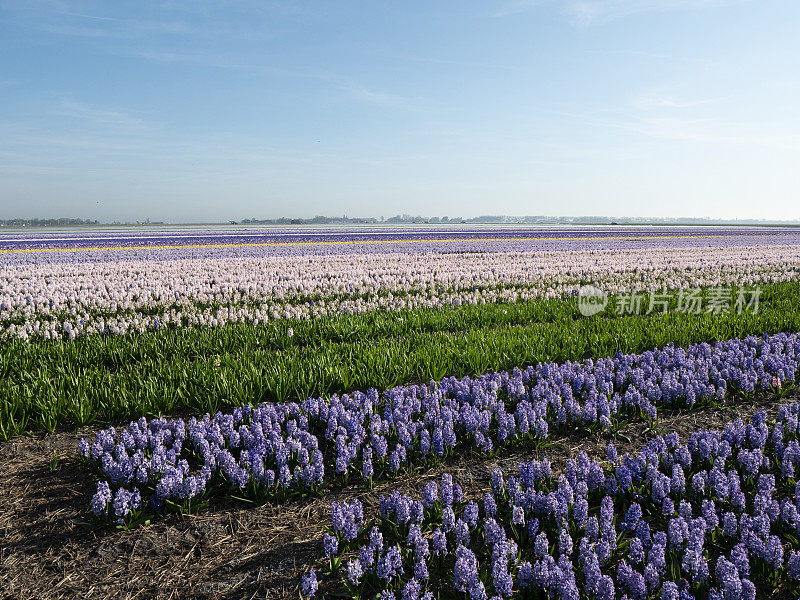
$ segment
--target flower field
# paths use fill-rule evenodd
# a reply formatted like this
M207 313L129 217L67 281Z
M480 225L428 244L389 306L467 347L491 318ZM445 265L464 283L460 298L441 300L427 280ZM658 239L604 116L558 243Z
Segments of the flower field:
M580 363L539 363L536 367L463 379L449 378L435 384L390 389L380 397L374 389L327 399L313 397L300 403L266 404L188 420L140 419L117 432L113 427L99 432L92 444L82 439L79 452L98 466L103 478L91 503L94 514L123 519L138 508L162 509L166 502L189 509L193 500L203 497L215 483L237 495L260 499L318 490L331 483L345 483L350 476L367 481L392 478L402 469L438 462L464 447L489 455L498 445L544 442L551 428L609 429L625 416L640 416L656 422L659 408L691 408L697 404L724 400L730 394L753 395L756 391L777 390L794 385L800 358L800 337L782 334L769 337L722 342L712 347L705 343L682 349L675 348ZM197 468L192 472L188 460L196 458Z
M528 598L651 600L795 598L800 594L800 441L797 385L800 356L800 231L791 228L503 227L169 228L4 231L0 243L0 466L9 476L1 488L0 580L14 597L133 597L139 589L154 597L334 597L406 600ZM38 576L21 577L26 563Z
M339 574L349 592L359 599L380 591L381 597L432 598L444 592L473 599L494 597L617 598L674 600L692 597L755 599L782 584L796 594L800 587L800 512L800 487L794 480L800 457L798 441L798 403L782 406L776 422L768 425L760 412L746 425L739 419L719 431L695 431L683 443L676 434L656 437L637 452L621 454L609 443L605 460L591 460L584 452L567 461L561 473L555 475L548 460L524 462L506 479L500 470L493 471L490 490L479 500L465 501L462 491L449 474L426 485L420 499L395 493L381 498L378 513L366 522L360 503L332 504L330 531L323 541L330 570ZM313 570L302 581L302 591L311 596L319 587ZM343 567L341 556L352 552L353 556Z
M592 249L561 251L511 251L522 242L510 237L503 245L494 238L483 247L478 239L461 249L462 241L435 241L433 246L415 246L415 252L355 253L352 247L322 246L334 251L319 255L275 255L276 246L250 246L264 256L230 256L239 247L210 248L220 255L186 258L192 248L180 247L149 251L157 257L134 257L135 250L120 249L104 260L90 263L78 260L90 253L61 248L58 262L43 261L32 264L32 257L50 253L8 248L4 257L10 259L0 279L0 336L9 339L70 339L91 334L121 334L182 327L218 327L233 323L257 324L284 319L309 319L341 314L516 302L522 300L563 297L575 291L583 281L602 281L607 292L635 289L653 290L745 285L796 280L800 271L800 245L792 244L733 246L715 242L728 238L697 238L711 243L698 263L696 248L684 248L687 238L665 237L665 241L684 243L661 246L656 254L651 247L660 238L630 249L610 249L602 244L636 244L637 238L610 239L590 238Z

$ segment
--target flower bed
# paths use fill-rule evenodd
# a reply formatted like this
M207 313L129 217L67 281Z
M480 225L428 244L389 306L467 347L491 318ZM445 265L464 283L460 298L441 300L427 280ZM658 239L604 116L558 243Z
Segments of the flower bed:
M523 463L507 481L498 469L493 473L491 490L479 501L465 501L447 473L440 484L428 483L420 500L396 494L381 498L377 517L366 522L358 502L332 506L332 525L325 537L326 571L336 572L351 597L414 600L447 597L481 600L514 596L524 598L666 600L752 600L778 587L795 597L800 589L800 485L794 480L800 463L798 428L799 404L781 406L777 422L769 426L761 412L746 426L740 419L720 431L696 431L682 444L675 433L652 440L637 453L618 456L614 446L608 445L606 462L590 461L583 452L567 462L562 473L555 477L548 461ZM305 574L300 589L305 596L315 595L318 576L313 572Z
M181 327L218 327L233 323L257 324L282 319L308 319L341 314L483 304L570 296L586 281L598 283L609 293L635 289L652 291L725 286L738 287L797 280L800 267L800 248L797 244L729 246L723 237L699 254L697 248L659 246L657 254L650 248L634 249L527 252L501 251L490 244L466 253L432 254L424 244L412 253L296 256L176 258L57 263L7 263L10 257L0 255L0 339L69 339L98 334L121 334Z
M441 461L457 449L466 448L488 455L500 445L542 442L553 428L576 427L594 429L613 428L619 419L641 416L654 421L660 408L690 408L699 403L719 402L732 392L751 395L759 390L784 390L795 383L800 340L795 333L696 345L686 349L673 347L610 359L560 364L542 363L528 368L461 379L447 378L435 384L392 388L380 396L375 389L326 399L311 398L301 403L269 403L195 419L141 419L118 431L112 427L98 433L93 444L81 439L79 453L99 470L101 480L91 506L97 516L136 520L141 512L178 508L190 511L216 490L257 501L294 494L317 493L323 485L344 483L352 476L368 482L393 478L402 468L415 468Z

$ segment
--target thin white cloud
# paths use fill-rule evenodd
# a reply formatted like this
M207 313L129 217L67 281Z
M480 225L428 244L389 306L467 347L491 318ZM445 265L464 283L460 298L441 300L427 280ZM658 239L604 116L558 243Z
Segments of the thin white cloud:
M190 51L137 50L129 52L129 55L151 61L165 63L184 63L206 67L248 71L280 73L282 70L265 65L259 65L246 62L222 54L218 52Z
M58 24L45 24L41 26L42 30L48 33L56 35L75 37L94 38L109 38L132 37L131 32L123 34L114 30L97 27L74 25L60 23Z
M158 35L185 35L194 33L193 28L181 21L151 21L125 20L97 17L98 20L86 23L85 18L77 19L74 23L60 21L46 23L41 26L42 30L52 34L73 37L128 39L136 39Z
M751 0L565 0L564 5L564 11L578 23L584 25L598 24L626 17L634 14L646 12L666 12L684 10L693 10L717 7L745 2Z
M491 13L491 16L496 17L504 17L525 12L543 4L549 3L548 0L507 0L501 4L501 6Z
M631 100L629 110L621 109L618 113L621 119L626 120L639 133L652 138L668 141L679 141L732 146L760 146L783 150L792 150L800 148L800 133L785 127L778 127L765 121L729 120L722 116L727 113L719 105L732 97L694 98L663 89L649 91Z
M337 87L342 90L352 99L372 105L388 107L396 107L408 104L408 100L400 95L369 88L348 78L327 72L301 68L292 70L279 68L273 66L248 63L239 61L234 58L209 53L193 52L137 51L134 55L147 60L168 63L185 63L214 68L248 71L264 74L269 74L281 77L315 80Z
M733 146L758 146L787 151L796 151L800 149L800 132L784 131L776 131L761 125L750 125L738 123L732 123L711 119L689 119L674 117L654 117L641 119L635 127L642 134L656 139L672 141L682 141Z
M694 100L680 99L671 95L654 95L648 94L633 99L631 103L634 108L642 111L664 109L686 109L709 105L718 101L718 99L692 99Z
M553 113L569 119L573 123L581 124L586 131L609 129L664 142L679 142L723 146L731 148L758 147L785 152L795 152L800 150L800 130L763 122L734 121L693 113L690 108L680 111L664 108L646 111L632 110L630 106L620 108L573 113L553 110Z
M119 21L119 19L111 17L94 15L85 14L81 13L69 12L61 12L63 15L98 21Z
M77 127L64 125L40 127L15 123L0 123L0 137L4 142L4 150L6 154L11 153L16 156L24 156L41 158L55 155L64 156L60 150L67 149L74 151L95 151L110 152L147 151L147 142L155 136L109 136L107 130L99 131L93 127L88 127L86 122L81 121ZM71 153L68 158L75 156Z
M408 54L396 54L393 53L384 55L388 58L395 60L400 60L421 63L465 67L476 69L484 69L514 71L521 71L520 67L507 64L502 64L487 62L464 60L456 60L444 58L423 56Z
M404 97L390 93L372 90L357 84L348 84L342 87L352 99L369 104L385 107L396 107L406 104Z
M51 111L54 115L80 121L84 124L92 127L123 134L138 134L151 131L153 127L149 123L124 111L114 110L87 105L77 101L70 97L63 97L57 107Z
M94 6L69 1L51 0L32 0L26 3L8 4L0 0L0 7L7 13L6 18L20 26L28 26L50 34L71 37L125 39L130 40L162 35L185 35L197 33L186 21L174 18L155 19L123 18L113 16L118 7L108 3L98 3Z
M557 7L575 23L583 26L599 24L630 16L634 14L648 12L665 12L683 10L693 10L716 7L752 1L753 0L505 0L491 15L495 17L504 17L514 15L544 6Z

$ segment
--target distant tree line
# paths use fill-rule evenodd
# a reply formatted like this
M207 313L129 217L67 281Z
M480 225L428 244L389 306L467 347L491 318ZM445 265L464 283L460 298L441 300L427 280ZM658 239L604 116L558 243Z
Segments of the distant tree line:
M318 215L312 218L298 218L284 217L268 219L245 218L239 223L246 224L294 225L389 224L514 224L574 224L585 225L596 224L619 225L759 225L800 225L800 220L719 219L701 218L610 217L604 216L555 217L542 215L530 216L484 215L467 218L460 217L436 216L428 217L406 214L387 217L333 217ZM25 227L106 225L95 219L63 218L35 219L0 219L0 227ZM135 225L163 225L162 221L152 221L148 220L136 221ZM230 220L229 224L239 224L234 220ZM117 220L112 225L122 225ZM126 221L125 225L134 225Z
M292 218L284 217L272 219L265 219L247 218L242 220L241 223L246 224L275 224L279 225L302 224L324 225L329 224L368 224L381 223L380 219L372 217L364 218L332 217L318 215L312 218Z
M392 224L520 224L571 224L644 225L648 224L661 225L793 225L800 224L800 220L719 219L701 218L671 218L584 216L574 217L528 216L484 215L470 218L456 217L428 217L404 214L385 218L353 218L345 216L339 217L316 216L312 218L292 218L284 217L272 219L247 218L240 222L244 224L305 225L346 224L373 224L377 223Z
M274 224L278 225L301 224L317 225L322 224L375 224L379 223L392 224L451 224L519 222L519 218L499 216L483 216L471 218L453 217L426 217L403 214L387 218L361 217L331 217L318 215L312 218L291 218L285 217L269 219L246 218L240 222L244 224ZM545 219L545 217L525 217L525 219Z
M35 218L33 219L10 219L0 220L0 226L12 226L16 227L29 226L64 226L87 225L98 225L101 223L97 220L70 218L61 218L41 219Z

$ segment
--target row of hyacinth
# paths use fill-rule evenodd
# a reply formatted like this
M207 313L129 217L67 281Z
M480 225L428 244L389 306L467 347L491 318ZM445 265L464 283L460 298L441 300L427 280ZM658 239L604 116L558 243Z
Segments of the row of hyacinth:
M597 282L608 293L635 289L652 291L705 287L749 286L796 279L800 273L800 244L749 246L709 246L700 255L697 248L676 248L588 251L432 253L394 253L386 254L238 257L210 259L143 260L91 263L6 264L0 274L0 339L69 339L94 334L121 334L179 327L220 327L232 322L257 324L277 319L307 319L345 313L407 310L417 308L482 304L569 296L585 281Z
M380 499L377 517L366 521L359 501L332 505L332 523L324 537L324 572L336 573L351 597L412 600L440 598L499 599L512 597L569 600L701 600L752 600L779 587L796 598L800 588L800 483L795 482L800 464L798 428L800 404L782 405L776 422L770 426L761 412L746 426L740 419L727 425L723 431L694 431L683 444L676 433L653 439L636 453L621 455L609 444L605 462L590 460L584 452L568 460L557 477L547 460L522 463L507 480L498 469L493 472L490 491L483 497L467 500L450 475L426 485L420 500L395 493ZM305 597L314 596L319 586L316 572L305 573L300 590Z
M324 484L345 482L352 477L368 482L390 479L402 470L439 462L461 448L487 454L504 445L542 442L551 430L574 426L596 430L615 427L621 419L638 416L656 420L659 407L689 408L698 403L720 402L732 393L751 394L758 391L784 389L795 382L800 354L800 335L780 334L677 348L671 345L663 349L584 362L550 363L463 379L446 378L437 383L392 388L381 395L374 389L325 399L312 397L300 403L272 403L236 408L232 413L188 419L140 419L119 430L112 427L98 433L93 444L81 439L79 453L98 468L102 478L91 506L95 514L124 519L139 510L163 510L166 505L192 505L216 489L259 500L289 494L318 492Z
M727 247L800 243L800 238L793 228L723 227L706 228L700 227L605 227L572 225L568 227L540 227L420 228L386 227L352 230L333 227L311 230L260 228L217 230L210 228L187 230L143 230L120 232L86 229L79 232L51 231L44 235L6 231L0 237L0 253L7 264L59 264L81 262L113 262L149 259L248 257L407 253L536 252L554 250L582 251L678 248L712 246Z
M728 227L618 226L588 225L552 226L512 224L441 226L385 225L346 227L338 226L311 227L251 226L216 226L111 228L103 226L77 229L4 230L0 242L0 252L6 251L24 256L39 251L59 252L72 250L117 251L172 249L242 249L257 248L263 253L281 253L296 247L320 249L332 253L348 252L349 248L356 247L359 254L364 246L387 247L426 243L438 248L438 244L451 243L457 249L470 242L495 242L509 246L519 241L566 242L577 248L591 242L598 242L608 245L619 241L684 245L708 238L719 239L735 244L746 238L749 243L797 240L797 232L789 227Z

